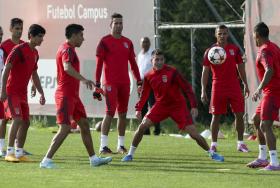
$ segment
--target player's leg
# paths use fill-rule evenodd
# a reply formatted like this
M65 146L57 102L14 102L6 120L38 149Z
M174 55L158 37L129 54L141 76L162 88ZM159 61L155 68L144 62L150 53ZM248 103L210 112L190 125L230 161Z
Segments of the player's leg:
M212 114L212 118L210 126L211 130L211 136L212 140L211 143L211 147L210 149L214 152L218 151L217 150L217 141L219 129L220 120L222 115L220 114Z
M211 144L210 149L215 152L217 151L217 141L219 129L220 121L222 114L225 114L227 111L228 99L228 95L227 97L226 93L215 91L212 92L211 100L209 108L209 113L213 114L212 115L212 118L210 126L211 130L211 134L212 140Z
M119 135L118 136L117 152L120 153L127 153L127 149L126 149L124 144L125 142L126 119L126 116L128 107L128 103L130 94L130 86L127 84L121 84L117 86L117 103L118 119L117 126Z
M148 100L143 107L141 113L142 111L142 116L144 117L148 111ZM148 135L152 134L150 133L150 129L146 129L145 133L143 134Z
M155 99L153 91L152 90L148 99L148 103L150 108L152 108L152 107L155 103ZM161 130L160 123L160 122L156 123L154 125L155 128L154 129L154 135L160 135Z
M241 152L249 152L249 150L243 140L243 136L245 127L244 122L244 116L245 104L244 97L242 94L241 88L239 87L238 86L229 96L229 102L231 106L232 112L234 113L235 119L235 126L237 133L238 137L237 144L237 150Z
M134 135L133 140L128 153L122 160L124 162L128 162L133 160L133 157L136 150L143 137L144 133L146 130L147 129L154 125L152 121L148 118L146 117L145 116L140 125L139 125L137 130L136 131Z
M116 107L117 93L116 86L110 85L105 85L104 87L106 106L106 114L104 118L103 119L101 126L100 146L99 152L102 154L112 154L112 152L110 148L108 146L109 141L108 140L108 136L110 129L111 123L113 119L115 113Z
M261 105L261 130L264 134L268 149L269 149L270 163L269 165L264 168L264 170L280 170L280 167L277 154L276 145L276 138L273 132L272 128L274 120L279 120L280 99L280 97L278 96L271 96L265 95L263 98Z
M80 126L82 141L83 139L84 146L85 146L89 156L90 164L92 166L98 166L102 165L107 164L112 161L112 157L107 157L103 158L96 156L93 146L93 144L88 121L85 117L81 117L80 119L79 117L78 125Z
M6 155L5 146L5 137L7 124L8 120L4 118L0 120L1 124L0 122L0 157L4 157Z
M259 105L256 110L256 112L253 117L253 121L257 136L259 144L259 153L258 158L252 161L246 165L247 167L252 168L266 167L269 163L267 159L267 149L265 137L262 131L261 130L260 125L261 121L260 118L261 106Z
M56 112L56 122L59 126L59 130L53 138L46 154L40 164L40 168L54 168L54 165L52 159L54 155L70 132L71 128L70 123L71 125L71 121L73 118L73 113L75 105L75 101L73 98L56 96L55 98L57 114Z

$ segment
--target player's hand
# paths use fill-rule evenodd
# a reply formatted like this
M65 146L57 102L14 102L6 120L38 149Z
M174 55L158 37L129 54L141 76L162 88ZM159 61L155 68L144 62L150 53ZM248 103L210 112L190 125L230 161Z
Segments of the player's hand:
M92 89L94 85L95 85L93 81L85 79L86 80L82 80L82 83L86 85L87 89L93 90Z
M137 119L140 121L142 120L142 112L140 111L136 111L136 115L135 113Z
M36 88L32 83L31 90L31 98L35 97L36 95Z
M40 97L39 103L42 105L45 105L46 100L45 99L44 95L43 93Z
M192 108L191 110L191 114L193 118L196 118L198 115L198 109L196 108Z
M4 102L7 98L7 95L5 91L4 92L2 91L0 95L0 101Z
M259 98L260 100L261 96L261 89L258 88L254 93L252 97L252 99L254 102L258 101Z
M245 98L248 98L250 94L250 92L249 88L247 84L244 84L244 94Z
M204 105L208 104L208 100L209 101L205 90L203 89L201 92L201 100Z
M94 88L93 97L93 98L99 100L97 101L102 101L102 96L100 95L104 95L104 90L103 92L102 88L100 88L101 83L100 85L100 83L96 83L96 87Z
M140 94L141 94L142 90L142 88L143 82L141 81L137 81L137 93Z

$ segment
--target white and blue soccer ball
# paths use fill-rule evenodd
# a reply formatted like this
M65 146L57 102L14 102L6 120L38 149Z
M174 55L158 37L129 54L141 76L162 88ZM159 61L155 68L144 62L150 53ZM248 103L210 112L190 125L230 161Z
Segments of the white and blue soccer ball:
M208 52L208 59L211 63L215 65L219 65L224 63L226 59L226 52L222 47L216 46L214 47L212 47Z

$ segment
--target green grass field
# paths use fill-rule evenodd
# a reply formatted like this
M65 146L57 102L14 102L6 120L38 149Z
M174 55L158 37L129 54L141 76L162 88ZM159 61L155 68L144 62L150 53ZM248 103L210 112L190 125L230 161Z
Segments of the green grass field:
M47 149L53 136L52 129L40 129L31 127L29 131L27 142L25 148L34 154L30 157L35 162L25 163L8 163L1 159L0 164L0 187L7 188L11 187L26 188L57 187L61 188L72 187L78 188L91 187L128 187L132 188L137 187L190 187L194 188L199 187L203 187L207 188L214 187L240 187L244 188L251 187L276 187L279 183L279 172L265 172L246 168L245 164L253 159L257 156L257 143L253 141L248 141L249 148L253 151L249 153L240 153L236 151L236 141L232 139L219 140L219 150L225 157L225 162L221 163L215 162L209 159L205 152L200 149L193 140L166 136L145 136L136 152L134 161L130 163L124 163L120 162L122 155L113 155L113 161L110 165L92 168L89 165L89 161L81 140L79 134L71 134L54 157L58 169L39 169L39 163ZM111 149L115 149L117 138L116 132L111 132L109 141ZM96 152L98 150L99 144L99 133L95 132L93 133ZM126 142L128 147L134 133L127 133L127 137Z

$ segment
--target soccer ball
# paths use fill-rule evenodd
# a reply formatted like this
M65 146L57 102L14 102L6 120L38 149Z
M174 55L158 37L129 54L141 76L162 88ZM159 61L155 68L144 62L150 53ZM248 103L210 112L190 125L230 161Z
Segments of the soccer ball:
M208 59L212 64L216 65L223 64L225 62L226 58L226 52L222 47L216 46L214 47L213 47L209 50L208 55Z

